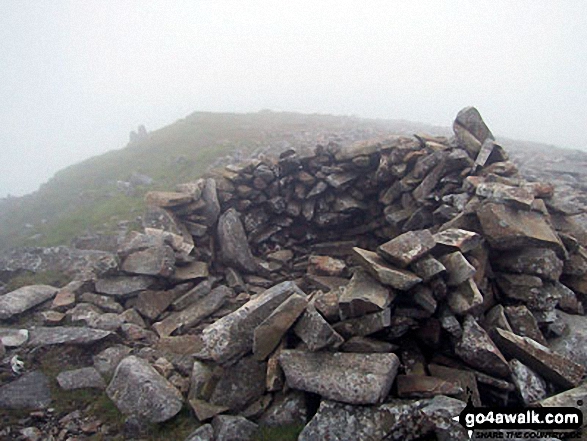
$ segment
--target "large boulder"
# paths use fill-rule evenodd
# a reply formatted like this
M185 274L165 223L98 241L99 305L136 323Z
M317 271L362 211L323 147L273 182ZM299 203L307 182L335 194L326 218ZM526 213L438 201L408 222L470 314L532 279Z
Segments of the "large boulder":
M2 320L9 319L30 309L37 305L53 298L59 290L54 287L46 285L32 285L30 286L25 286L16 290L0 296L0 319Z

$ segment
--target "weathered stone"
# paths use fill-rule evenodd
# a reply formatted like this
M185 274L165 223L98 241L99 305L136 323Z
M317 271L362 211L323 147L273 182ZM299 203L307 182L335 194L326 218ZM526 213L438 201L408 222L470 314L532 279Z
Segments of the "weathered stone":
M172 309L177 310L181 310L187 307L191 304L205 296L211 291L215 278L209 278L201 282L191 289L185 291L172 302Z
M37 327L29 329L29 340L26 346L37 347L58 344L77 344L81 345L93 343L112 335L112 332L102 330L79 327L71 327L63 326L61 327Z
M338 299L341 318L359 317L368 313L375 312L385 309L392 301L395 296L387 287L383 286L362 270L357 270L354 274L350 282L344 289Z
M331 256L318 256L314 255L309 257L308 273L313 275L324 276L338 277L342 275L346 268L346 264L342 260L330 257Z
M256 359L262 360L268 357L278 345L280 341L288 330L302 313L305 309L308 303L306 297L298 294L293 294L279 306L254 330L253 353Z
M546 310L553 309L557 304L561 296L558 287L551 283L542 281L539 277L527 275L509 274L501 273L496 276L497 283L502 293L509 299L525 303L530 309L541 310Z
M122 360L119 364L109 385L106 390L108 396L122 413L138 416L150 422L163 422L173 417L182 409L183 399L180 392L155 370L147 361L131 355Z
M460 394L464 391L460 386L453 382L432 376L420 375L400 375L396 376L398 396L401 398L430 398L439 395L455 395Z
M447 269L439 261L432 256L428 255L411 264L410 267L411 270L426 283L430 281L434 277L444 273Z
M279 427L295 425L305 425L308 417L308 411L305 398L304 393L295 390L277 397L260 419L258 423L262 426L275 427Z
M196 261L183 266L178 266L175 271L171 278L175 281L180 282L197 279L207 278L209 274L208 265L206 262Z
M90 317L87 322L87 325L92 328L115 332L117 330L123 325L124 321L120 314L112 313L106 313Z
M122 270L128 273L134 274L167 277L174 273L175 267L175 255L171 247L165 245L163 246L150 248L130 254L124 261L122 265Z
M518 360L514 359L509 362L512 372L512 380L516 387L519 393L523 403L527 406L544 398L547 394L545 381L534 372Z
M205 180L205 185L202 191L201 197L205 204L202 214L205 220L205 225L210 226L214 225L216 222L220 213L220 205L218 199L216 180L209 178Z
M120 361L130 354L131 348L121 345L117 345L110 347L93 356L94 367L98 372L104 376L109 377L113 374Z
M374 404L383 401L387 396L397 373L399 361L395 354L357 354L317 352L313 353L291 350L283 350L279 357L280 364L284 370L288 385L295 389L299 389L318 394L325 398L352 404Z
M328 347L332 347L336 348L342 344L344 340L328 323L317 311L313 304L310 303L298 321L294 328L296 334L308 347L312 351L317 351Z
M548 344L539 328L535 318L527 307L523 305L519 306L508 306L504 308L508 321L514 333L523 337L528 337L545 346Z
M453 312L458 315L466 314L473 311L474 309L482 304L484 299L476 284L472 279L468 279L449 292L448 299L448 304Z
M57 311L42 311L40 315L41 315L44 324L47 325L56 325L60 324L64 321L66 316L65 313L64 313Z
M420 307L428 313L433 314L436 310L438 304L435 298L431 289L423 285L418 285L413 289L412 298L414 303Z
M212 424L204 424L189 434L185 441L214 441L214 430Z
M119 303L111 297L99 295L87 292L88 293L83 293L80 297L80 301L92 304L98 307L104 311L114 313L120 313L124 310L121 304Z
M74 305L76 301L76 295L81 294L81 290L84 286L83 282L74 281L59 290L53 300L51 307L52 309L63 310Z
M570 389L542 400L538 404L543 407L578 407L583 413L587 411L587 383L584 382L576 388Z
M491 140L495 139L476 108L472 107L467 107L459 111L453 125L453 129L455 133L458 143L466 149L472 157L477 157L483 144L487 139Z
M170 211L160 207L152 206L148 206L143 217L143 225L147 234L150 234L154 230L158 230L161 235L161 231L170 233L181 238L181 244L177 243L185 255L187 255L193 250L194 246L193 238L192 237L183 223Z
M367 314L363 316L339 322L334 325L334 330L341 335L346 338L354 336L367 336L379 331L387 327L391 326L391 310L388 308L384 310L376 313Z
M238 213L233 209L229 209L220 216L218 223L218 237L222 259L225 264L229 266L233 266L248 273L255 273L257 269L257 265L251 252L243 226Z
M237 310L204 329L202 337L205 346L214 361L223 363L244 354L252 349L255 328L265 320L276 308L292 294L305 295L295 283L287 281L274 286L248 302Z
M432 363L428 365L428 369L431 375L454 383L461 387L462 392L460 393L454 394L454 396L464 402L471 402L473 406L480 407L481 405L481 400L477 384L477 381L474 373L469 371L443 366Z
M436 243L432 234L427 230L422 230L418 231L409 231L400 235L378 247L377 251L384 259L401 268L405 268L411 263L419 259L433 249Z
M500 250L528 247L546 247L554 250L560 258L566 255L566 251L561 241L543 214L533 211L519 211L504 204L485 203L476 212L485 236L492 248Z
M101 309L95 305L87 303L78 303L75 307L67 311L67 315L72 323L75 324L82 323L87 326L91 320L103 313Z
M392 267L383 260L377 253L354 247L353 252L359 263L364 268L376 279L380 282L402 291L408 290L423 280L408 271Z
M56 379L60 387L65 390L71 390L85 388L105 389L106 385L99 372L93 367L87 367L73 370L65 371L58 374Z
M556 384L566 388L575 387L579 384L586 371L584 367L557 353L527 337L521 337L507 331L500 329L496 329L495 336L495 340L498 346L508 355L517 359L533 370L544 378Z
M195 360L193 364L190 379L190 386L189 388L188 399L200 399L209 400L219 376L215 376L211 368L199 360Z
M313 294L312 299L314 305L318 312L329 322L334 322L340 320L339 307L339 301L340 289L330 290L326 292L318 291Z
M563 263L552 249L532 247L516 250L500 255L499 259L494 259L495 267L504 271L532 275L553 281L558 281L563 271Z
M44 302L53 298L60 289L46 285L31 285L29 286L25 286L6 294L0 296L0 320L4 320L9 319L16 315L20 314Z
M486 313L485 318L482 323L484 329L491 335L497 327L508 331L513 332L505 314L505 310L502 305L498 304L492 308Z
M209 420L215 416L227 411L229 409L224 406L217 406L210 403L204 400L198 399L193 398L188 401L197 419L201 422Z
M507 362L502 354L488 335L479 325L471 315L465 318L462 338L457 344L455 348L455 353L464 361L471 366L489 374L505 378L509 377L511 371Z
M398 347L391 343L386 342L366 337L356 336L352 337L341 346L341 350L344 352L355 353L389 353Z
M128 297L136 294L141 291L149 288L155 283L155 279L147 276L110 276L112 277L100 278L95 283L95 288L97 292L118 297Z
M155 205L161 207L173 207L186 204L193 201L193 195L186 193L173 192L155 191L149 191L145 196L145 202L150 205Z
M215 437L215 441L233 441L237 440L242 441L247 441L252 439L253 435L256 431L258 426L254 423L241 416L223 415L217 415L212 421L212 425L214 429Z
M175 295L173 291L158 291L148 290L139 293L134 307L142 316L151 320L155 320L160 314L166 310L174 299Z
M469 263L465 256L459 251L457 251L443 256L439 258L440 261L447 270L448 275L447 286L458 286L475 275L476 271L475 267Z
M267 367L266 363L255 360L251 357L247 357L240 360L234 365L224 368L216 385L210 397L209 402L214 405L219 406L226 407L231 411L236 411L241 410L246 406L260 397L265 393L266 371Z
M558 321L566 325L565 330L562 335L549 341L549 345L550 349L578 363L587 368L587 317L583 316L567 314L557 310Z
M0 409L43 409L48 407L52 401L49 380L44 374L38 371L33 371L9 383L5 384L0 387Z
M19 347L26 343L29 338L29 331L26 329L4 328L0 328L0 341L4 347L10 348Z
M228 298L232 296L232 290L224 285L220 285L208 294L185 309L171 314L161 321L154 324L153 327L160 337L165 337L170 335L179 328L186 329L193 327L222 307Z

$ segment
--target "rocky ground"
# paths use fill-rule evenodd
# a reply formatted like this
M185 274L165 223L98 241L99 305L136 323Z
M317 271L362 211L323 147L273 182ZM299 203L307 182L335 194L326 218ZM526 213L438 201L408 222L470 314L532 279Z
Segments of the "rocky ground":
M454 137L400 135L356 143L325 142L312 149L284 149L277 158L267 154L217 169L200 180L178 186L177 191L147 193L143 232L130 233L114 253L89 251L80 258L61 249L70 269L80 261L75 280L61 289L45 285L27 286L0 296L0 351L4 351L0 383L0 406L5 412L0 438L29 440L134 439L236 440L257 439L341 440L356 439L467 439L466 430L453 420L469 402L476 406L577 406L578 399L587 404L584 298L587 292L587 236L584 227L580 167L565 172L516 156L515 161L525 167L525 179L472 107L460 112L454 124ZM54 250L47 259L32 249L24 263L40 268L51 259L63 262ZM6 258L2 271L14 271L16 260ZM548 172L557 186L543 181Z

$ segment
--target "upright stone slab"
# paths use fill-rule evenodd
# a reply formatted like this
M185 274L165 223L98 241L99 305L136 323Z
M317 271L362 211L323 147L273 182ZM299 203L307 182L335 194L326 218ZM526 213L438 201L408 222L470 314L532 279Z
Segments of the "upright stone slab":
M9 319L30 309L37 305L53 298L60 289L47 285L31 285L22 287L16 290L0 296L0 320Z
M118 366L112 379L106 390L108 396L123 414L134 415L154 423L166 421L176 415L181 409L183 405L183 398L180 392L151 366L147 361L132 355L122 360Z
M293 388L318 394L327 399L353 404L373 404L382 402L387 396L397 373L399 365L399 360L395 354L360 354L319 352L311 353L294 350L283 350L278 358L285 373L288 385Z
M254 330L284 301L293 294L305 295L294 282L285 281L265 291L257 297L251 300L234 312L222 318L204 329L202 333L202 338L205 348L212 359L218 363L224 363L245 354L252 349L254 337Z
M233 266L246 272L255 273L258 268L250 249L243 225L237 211L232 208L230 208L221 215L218 222L218 230L217 230L221 256L224 263L229 266Z

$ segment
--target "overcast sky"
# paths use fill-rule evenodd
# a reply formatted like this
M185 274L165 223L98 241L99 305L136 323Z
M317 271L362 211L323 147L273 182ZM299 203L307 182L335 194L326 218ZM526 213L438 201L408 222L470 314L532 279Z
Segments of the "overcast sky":
M449 126L460 107L474 104L497 135L587 149L587 1L494 0L310 1L83 0L61 1L0 0L0 196L30 193L61 168L91 156L126 145L129 131L144 123L149 131L165 126L197 110L247 112L263 109L326 113L404 119Z

